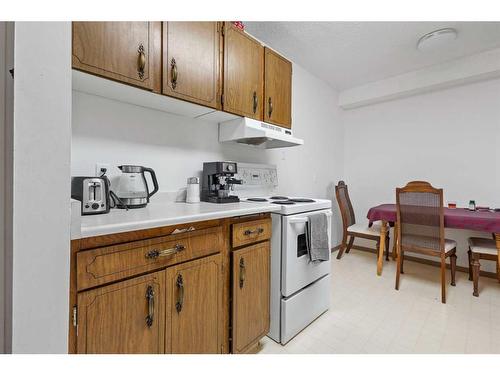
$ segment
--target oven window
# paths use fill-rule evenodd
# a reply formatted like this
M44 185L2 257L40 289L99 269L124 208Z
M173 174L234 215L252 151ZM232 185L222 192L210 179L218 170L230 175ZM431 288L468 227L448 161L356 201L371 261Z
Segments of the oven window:
M307 254L307 246L306 239L306 235L305 233L297 236L297 258Z

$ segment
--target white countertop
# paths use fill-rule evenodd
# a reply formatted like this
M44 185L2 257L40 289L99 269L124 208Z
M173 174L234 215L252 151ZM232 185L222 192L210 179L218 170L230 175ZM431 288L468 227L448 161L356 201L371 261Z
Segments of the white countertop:
M144 208L124 210L122 209L113 209L107 214L79 216L81 230L72 231L72 239L82 238L165 226L193 222L268 212L276 212L280 210L280 206L275 204L252 203L246 202L218 204L205 202L190 204L182 202L153 202ZM72 227L78 226L77 223L72 223Z

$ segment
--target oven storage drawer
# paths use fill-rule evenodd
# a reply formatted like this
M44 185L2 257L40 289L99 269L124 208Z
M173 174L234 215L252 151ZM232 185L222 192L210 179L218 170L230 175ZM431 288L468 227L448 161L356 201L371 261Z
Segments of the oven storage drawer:
M326 275L312 284L296 293L292 297L281 299L281 343L284 345L308 325L323 313L330 308L331 284L331 280L330 275Z
M249 221L241 223L237 223L232 225L232 247L236 248L269 239L271 236L271 219L269 218L264 219Z
M76 259L77 273L77 289L82 290L154 270L211 254L220 252L223 243L222 232L222 226L210 228L171 236L160 237L152 239L105 247L79 252Z

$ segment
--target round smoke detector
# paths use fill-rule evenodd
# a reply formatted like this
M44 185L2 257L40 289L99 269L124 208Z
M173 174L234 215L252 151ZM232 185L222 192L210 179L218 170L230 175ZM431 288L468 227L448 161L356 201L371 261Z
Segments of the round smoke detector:
M420 51L434 50L456 39L457 37L457 33L456 29L450 28L445 28L436 30L426 34L419 39L417 43L417 49L422 50Z

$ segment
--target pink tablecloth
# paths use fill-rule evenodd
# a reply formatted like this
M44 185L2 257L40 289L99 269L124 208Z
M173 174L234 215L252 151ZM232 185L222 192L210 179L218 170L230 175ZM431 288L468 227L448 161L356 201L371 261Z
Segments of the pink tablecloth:
M444 216L446 228L467 229L492 233L500 233L500 212L482 211L472 211L462 208L453 209L445 208ZM396 222L396 204L383 204L372 208L368 212L367 217L370 222L382 220L389 222Z

